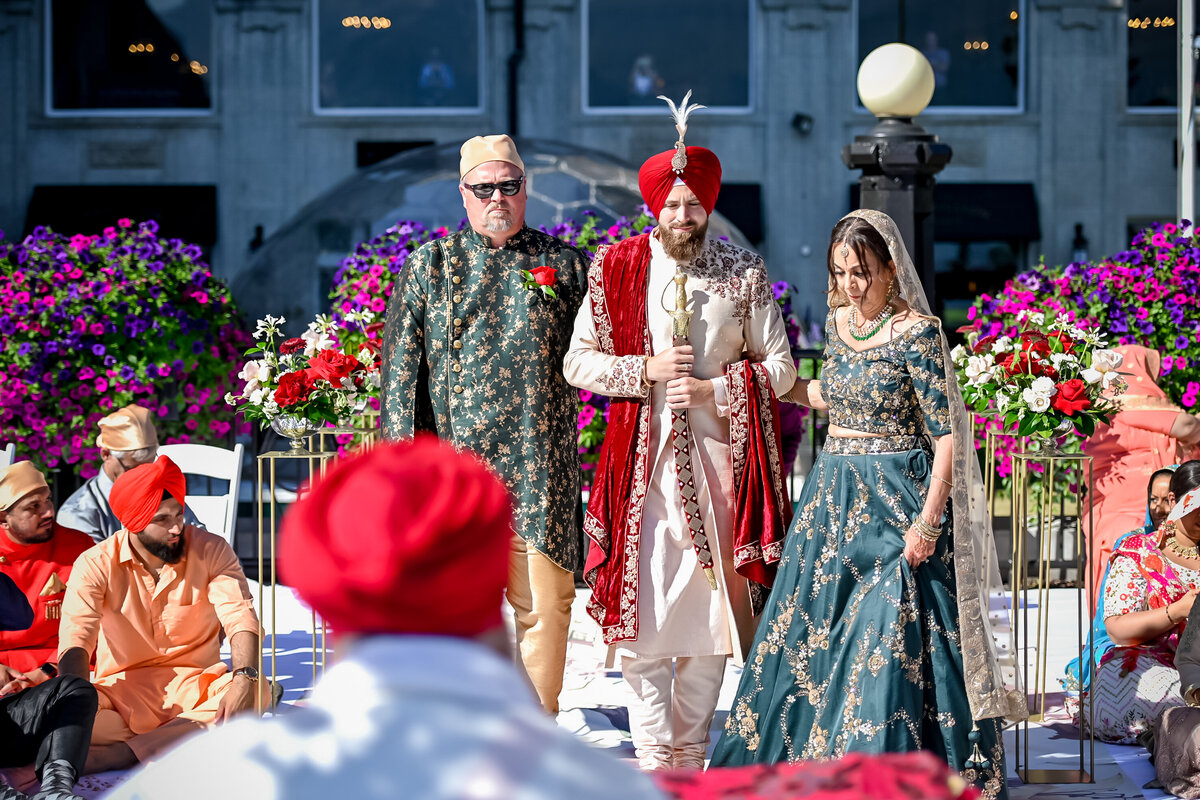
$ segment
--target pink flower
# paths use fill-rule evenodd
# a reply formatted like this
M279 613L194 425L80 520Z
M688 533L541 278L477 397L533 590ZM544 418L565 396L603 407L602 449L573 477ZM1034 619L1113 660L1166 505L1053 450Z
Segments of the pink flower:
M207 304L209 300L208 292L200 291L195 291L190 294L191 297L195 299L198 303L203 304Z
M1196 404L1197 396L1196 394L1185 394L1181 399L1181 401L1184 406L1189 408L1194 406Z
M115 227L109 226L104 228L103 233L104 237L108 239L115 239L118 235Z
M608 235L612 237L617 237L620 233L620 227L614 224L608 230Z
M109 387L108 382L105 378L101 377L96 379L94 384L95 388L98 393L102 393L107 391Z
M198 421L194 419L187 419L184 424L185 428L190 431L194 431L198 426Z
M968 307L967 316L968 321L973 321L976 319L978 312L977 308L974 306Z
M369 306L372 311L380 314L386 310L386 303L381 297L376 297L371 299Z
M128 228L132 226L133 222L130 218L122 218L118 220L118 225L122 228Z
M100 336L104 335L105 331L104 325L100 323L93 323L88 327L89 332L93 335Z
M98 404L101 408L106 410L111 409L113 404L111 399L107 397L104 397L100 399Z
M1164 234L1171 235L1177 232L1178 228L1174 223L1166 223L1163 227Z

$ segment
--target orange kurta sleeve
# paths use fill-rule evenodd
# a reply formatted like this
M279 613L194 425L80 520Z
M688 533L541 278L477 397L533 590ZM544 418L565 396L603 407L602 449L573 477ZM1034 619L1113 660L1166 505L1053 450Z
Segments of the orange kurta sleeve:
M259 623L247 581L238 559L229 544L218 536L205 539L204 557L209 566L211 576L208 586L208 597L227 636L231 638L238 632L247 631L257 636L261 634Z
M83 648L91 657L95 652L100 629L104 601L108 586L108 554L101 549L92 549L79 556L73 567L63 602L59 633L59 656L74 647Z

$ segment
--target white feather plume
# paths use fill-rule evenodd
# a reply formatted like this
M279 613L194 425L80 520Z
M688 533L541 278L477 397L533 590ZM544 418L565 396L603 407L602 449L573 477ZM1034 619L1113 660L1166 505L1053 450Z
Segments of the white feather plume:
M669 97L660 95L656 98L667 102L675 122L675 126L679 134L679 140L683 142L686 132L688 119L693 112L699 109L704 109L708 106L697 104L687 105L693 91L689 90L678 107Z

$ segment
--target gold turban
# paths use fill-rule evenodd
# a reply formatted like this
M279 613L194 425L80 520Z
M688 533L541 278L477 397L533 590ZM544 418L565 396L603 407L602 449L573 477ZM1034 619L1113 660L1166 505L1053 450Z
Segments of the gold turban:
M460 151L460 179L464 177L473 169L486 162L499 161L514 165L524 173L525 169L514 142L508 135L501 135L478 136L474 137L463 144Z
M7 511L24 497L40 488L49 488L44 476L31 461L20 461L0 470L0 511Z
M145 407L134 405L129 405L114 412L98 421L100 432L96 442L98 447L121 452L137 450L145 448L157 448L159 443L151 411Z

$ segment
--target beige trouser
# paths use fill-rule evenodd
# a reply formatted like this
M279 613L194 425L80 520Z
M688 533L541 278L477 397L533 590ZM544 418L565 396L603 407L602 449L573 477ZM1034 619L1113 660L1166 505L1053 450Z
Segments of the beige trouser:
M639 658L623 655L621 664L623 676L637 698L629 707L629 718L632 740L641 769L648 771L673 768L703 769L710 737L710 732L728 655L718 655L654 659Z
M525 540L518 535L513 538L506 595L514 613L519 660L546 711L555 715L559 709L558 698L562 688L572 604L575 597L574 573L560 567L543 554L532 548L527 548Z

